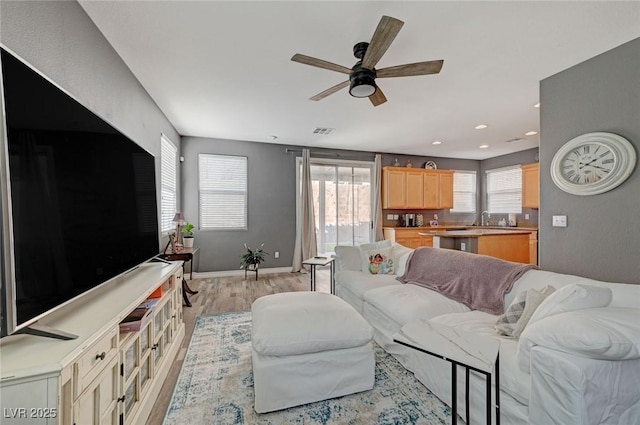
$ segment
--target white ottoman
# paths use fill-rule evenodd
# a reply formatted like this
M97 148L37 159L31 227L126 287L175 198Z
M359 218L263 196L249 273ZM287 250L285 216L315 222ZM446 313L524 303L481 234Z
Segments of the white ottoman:
M374 388L375 359L371 344L373 329L348 303L333 295L317 292L292 292L265 296L258 299L252 304L252 355L256 412L263 413L341 396Z

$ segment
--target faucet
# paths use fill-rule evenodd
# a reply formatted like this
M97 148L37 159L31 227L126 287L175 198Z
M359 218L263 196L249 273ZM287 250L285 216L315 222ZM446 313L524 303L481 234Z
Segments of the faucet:
M489 211L483 211L481 214L481 226L488 226L489 224L490 215ZM487 214L487 218L486 223L484 217L485 213Z

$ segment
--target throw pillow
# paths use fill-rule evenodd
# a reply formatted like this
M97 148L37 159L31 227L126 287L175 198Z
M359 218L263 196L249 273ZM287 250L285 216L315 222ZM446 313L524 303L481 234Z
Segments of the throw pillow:
M592 285L576 284L570 284L560 288L547 298L543 302L534 313L530 320L530 325L546 317L566 312L583 309L605 307L610 304L612 297L611 289L604 287Z
M367 253L370 250L382 248L392 248L392 242L388 240L382 240L384 241L375 242L367 244L362 244L358 246L360 251L361 261L361 271L366 273L370 273L369 268L369 261Z
M394 264L392 258L391 259L392 247L386 248L379 248L373 249L366 251L368 262L368 272L375 275L378 274L394 274Z
M498 320L496 321L495 328L500 335L511 337L517 339L528 324L533 314L545 298L555 291L555 287L547 286L541 292L534 289L530 289L519 293L503 315L499 316Z

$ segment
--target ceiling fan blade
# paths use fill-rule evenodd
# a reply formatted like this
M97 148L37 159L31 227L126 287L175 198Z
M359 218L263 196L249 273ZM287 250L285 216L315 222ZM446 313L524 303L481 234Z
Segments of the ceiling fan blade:
M445 60L435 60L433 61L427 61L384 68L376 71L377 78L413 76L435 74L439 73Z
M404 22L388 16L383 16L380 21L369 44L362 62L362 67L372 70L387 50L403 26Z
M351 81L347 80L332 87L310 98L310 100L318 101L323 99L336 92L348 86L349 86L350 82Z
M387 100L380 87L377 87L376 91L370 97L369 95L369 99L373 105L374 106L378 106L387 101Z
M295 54L291 59L292 61L297 62L308 65L325 69L343 73L345 74L349 74L353 71L351 69L337 64L326 61L312 57L300 54Z

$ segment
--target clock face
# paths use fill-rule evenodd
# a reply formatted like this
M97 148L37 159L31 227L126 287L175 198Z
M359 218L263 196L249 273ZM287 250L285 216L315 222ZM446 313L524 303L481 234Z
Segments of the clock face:
M616 159L615 152L602 143L592 142L582 144L571 150L562 157L561 162L561 173L565 180L577 185L587 185L595 183L610 176L615 167Z
M557 187L568 193L581 196L598 194L611 190L624 182L633 172L636 162L636 153L630 142L621 136L611 133L598 132L584 134L573 139L564 144L556 153L551 164L551 177Z

